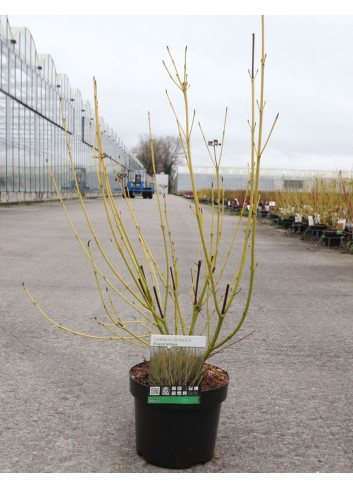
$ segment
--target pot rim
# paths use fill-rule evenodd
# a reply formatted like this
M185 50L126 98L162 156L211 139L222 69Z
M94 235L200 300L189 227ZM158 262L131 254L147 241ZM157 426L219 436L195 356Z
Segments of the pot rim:
M186 405L165 404L162 406L170 408L178 406L178 409L183 408L194 409L207 408L213 405L222 403L226 399L229 382L229 375L224 369L219 369L227 375L228 379L225 383L213 389L203 390L200 391L200 404L184 406ZM147 403L147 398L149 390L149 385L143 383L131 376L132 369L147 362L143 361L131 367L129 371L130 387L130 392L135 398ZM155 408L161 404L151 405Z

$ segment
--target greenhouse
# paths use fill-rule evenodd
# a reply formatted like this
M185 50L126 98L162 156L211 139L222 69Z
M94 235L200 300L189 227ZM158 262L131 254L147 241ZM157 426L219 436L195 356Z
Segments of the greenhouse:
M56 193L49 174L46 161L50 164L59 188L65 197L73 196L75 192L73 174L71 169L64 128L60 99L62 101L73 159L81 192L86 194L98 192L98 184L93 155L93 148L96 144L96 127L93 108L88 101L83 100L79 89L71 87L68 75L56 73L55 63L51 56L38 54L33 37L28 29L24 27L18 28L10 26L7 16L0 15L0 202L16 202L56 198ZM104 152L114 163L122 165L124 170L141 168L141 164L127 149L114 131L101 118L100 123ZM112 171L111 179L112 187L117 186Z
M338 171L332 171L295 170L281 169L271 169L263 168L260 175L259 188L262 191L281 191L290 189L300 191L311 182L318 178L330 181L338 179ZM247 168L220 168L220 174L222 178L223 184L225 190L242 190L248 187L249 173ZM206 189L216 185L216 173L214 167L195 167L193 171L194 175L196 190ZM188 168L181 166L177 168L174 185L177 193L188 192L192 190L192 186ZM342 171L342 176L349 179L353 178L351 172Z

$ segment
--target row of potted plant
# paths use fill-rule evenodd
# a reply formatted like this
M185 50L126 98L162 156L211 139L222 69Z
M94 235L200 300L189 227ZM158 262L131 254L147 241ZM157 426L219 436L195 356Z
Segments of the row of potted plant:
M311 216L316 216L315 220L319 219L320 222L330 228L337 228L339 220L346 220L347 223L353 223L353 176L348 179L343 177L341 172L338 172L336 179L326 179L323 177L317 177L310 181L305 182L303 186L300 190L295 187L277 191L266 191L260 193L260 199L259 208L264 212L268 211L270 206L272 212L284 219L290 217L297 215L305 219ZM239 209L249 204L247 190L235 190L237 191L225 190L224 195L225 207ZM212 202L212 189L202 189L197 192L199 200L206 202ZM192 197L192 193L185 193L188 197Z
M352 251L352 233L353 213L352 209L353 195L353 179L344 179L340 171L335 179L326 179L322 177L317 177L311 181L306 183L300 191L295 188L280 192L272 193L271 197L273 206L268 207L264 202L260 207L262 214L267 216L271 221L284 228L289 229L289 233L299 235L303 238L317 239L321 243L331 246L335 246Z
M353 178L344 178L342 172L338 172L336 179L327 179L318 176L307 182L299 189L295 186L279 191L269 191L261 193L258 209L258 215L269 219L269 221L283 228L288 229L291 234L303 235L303 237L319 238L324 244L346 246L349 250L353 249L352 240L353 205ZM224 191L224 200L223 204L226 209L230 209L238 213L246 214L249 207L248 190ZM214 200L214 192L210 189L202 189L197 192L199 200L205 203L212 204ZM189 198L193 197L192 193L187 195Z
M353 223L353 217L352 207L353 197L353 180L344 180L339 172L336 179L326 179L322 177L317 177L311 181L306 182L301 190L290 189L280 192L274 192L271 196L271 200L276 203L272 210L283 217L288 217L297 214L306 219L310 216L316 216L315 220L329 227L334 229L338 227L339 221L344 220L348 223Z

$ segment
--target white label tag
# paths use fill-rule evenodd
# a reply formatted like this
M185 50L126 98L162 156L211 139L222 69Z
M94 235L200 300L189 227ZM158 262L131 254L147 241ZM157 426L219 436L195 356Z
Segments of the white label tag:
M151 335L151 347L167 347L165 348L179 347L206 348L206 336L199 336L177 335Z

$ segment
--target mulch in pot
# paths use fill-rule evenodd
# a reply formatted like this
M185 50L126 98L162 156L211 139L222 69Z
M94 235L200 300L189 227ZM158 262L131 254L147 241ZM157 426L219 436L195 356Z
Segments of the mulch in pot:
M211 364L206 363L203 365L203 369L201 383L201 391L206 391L210 390L215 389L225 384L229 381L229 377L227 373L221 369ZM133 379L142 384L147 385L149 384L149 361L146 361L134 366L131 370L130 374Z

